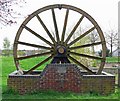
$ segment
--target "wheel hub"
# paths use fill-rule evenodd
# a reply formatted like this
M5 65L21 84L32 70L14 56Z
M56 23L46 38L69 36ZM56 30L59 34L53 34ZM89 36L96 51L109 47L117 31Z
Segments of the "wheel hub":
M66 48L63 46L58 46L57 48L57 52L58 54L62 54L66 53Z

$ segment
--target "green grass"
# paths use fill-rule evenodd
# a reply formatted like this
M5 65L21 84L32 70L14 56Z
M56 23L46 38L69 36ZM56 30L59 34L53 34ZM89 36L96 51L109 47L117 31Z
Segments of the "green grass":
M16 68L15 66L13 57L2 57L2 85L3 91L6 90L6 86L8 74L9 74L17 69ZM47 57L39 57L41 58L37 58L31 59L23 60L20 62L22 69L27 70L31 68L29 67L32 67L40 62L46 58ZM37 68L40 70L42 70L50 61L46 63L40 67Z
M47 91L41 91L34 93L22 95L20 95L17 93L10 91L4 92L3 94L3 98L8 98L8 97L12 99L16 98L19 99L118 99L118 91L115 91L117 92L108 96L102 96L96 93L91 94L87 93L89 94L78 94L70 92L66 92L62 93L64 92L50 91L51 90Z
M118 57L107 57L106 60L107 63L117 63L118 61Z
M47 58L48 57L43 56L45 57L36 58L38 57L34 58L26 59L21 61L20 64L20 65L22 69L26 69L26 70L30 69L39 63ZM39 70L43 70L44 67L48 64L49 64L50 61L47 62L36 69Z
M8 74L9 74L14 71L16 70L14 63L13 57L2 57L2 62L0 62L0 67L2 64L2 90L3 88L2 95L3 99L118 99L118 95L120 95L120 90L116 89L116 92L113 94L111 94L107 96L102 96L95 93L93 94L77 94L70 92L65 92L63 93L55 91L42 91L30 94L20 95L17 93L13 91L8 89L7 86L7 82ZM34 59L28 60L31 62L29 62L26 60L21 62L21 66L22 65L24 69L26 69L30 66L32 66L41 61L46 58L44 57L40 57L42 58L36 58L33 60ZM41 66L42 67L39 67L40 70L44 68L47 63L46 64ZM50 62L49 60L48 64Z

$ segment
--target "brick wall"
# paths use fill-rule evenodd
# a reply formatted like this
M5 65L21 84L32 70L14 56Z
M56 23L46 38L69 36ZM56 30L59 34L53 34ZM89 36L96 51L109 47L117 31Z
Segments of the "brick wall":
M42 90L40 89L46 90L53 89L51 90L64 91L71 91L77 93L95 92L97 92L101 94L106 94L113 93L115 89L115 77L112 75L107 74L101 75L84 75L87 73L80 72L80 70L76 65L70 64L51 64L47 65L45 69L44 69L42 73L35 75L16 75L16 73L15 72L10 74L8 78L8 87L14 89L20 93L20 94L24 94L28 92L32 92Z

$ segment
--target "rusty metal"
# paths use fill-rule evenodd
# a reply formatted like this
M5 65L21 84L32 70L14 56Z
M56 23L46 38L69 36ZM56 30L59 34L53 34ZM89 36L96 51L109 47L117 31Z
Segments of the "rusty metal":
M41 8L34 12L30 15L26 19L22 24L19 29L16 35L14 42L14 50L13 48L14 54L14 59L17 70L19 70L20 66L19 61L25 59L37 57L45 55L48 55L48 58L37 64L25 73L26 74L31 72L43 64L44 64L51 59L54 59L55 61L55 58L59 59L60 57L60 60L56 62L61 62L62 58L63 59L66 59L66 62L63 62L62 60L62 63L70 62L68 59L69 59L80 66L81 67L89 72L89 73L94 74L95 74L95 73L83 64L81 63L71 56L73 54L79 56L88 58L101 60L101 61L98 72L96 74L100 74L102 71L105 63L106 55L106 46L105 39L103 33L101 29L97 23L89 14L82 10L76 7L68 5L62 4L54 4L56 5L51 5ZM43 49L50 50L49 52L27 56L22 57L18 57L17 50L18 52L18 46L19 44ZM42 46L38 44L29 43L21 41L19 39L24 28L42 41L46 43L50 47ZM98 57L85 54L83 54L72 52L72 50L76 50L81 48L92 47L90 46L95 46L97 45L101 45L102 47L102 57ZM34 17L36 17L46 32L49 37L52 41L52 42L49 41L45 38L37 33L27 26L27 23L31 21ZM79 36L75 39L73 41L69 42L71 38L74 34L76 30L84 18L87 18L93 25L93 27L84 33ZM56 40L55 39L52 35L43 21L40 17L40 15L42 12L49 11L47 10L51 11L51 13L53 20L54 27ZM100 38L100 42L90 43L79 46L71 46L92 32L94 30L96 30L98 33ZM72 11L76 12L80 14L80 17L77 23L73 26L72 30L65 40L66 30L70 10L71 11ZM57 25L57 21L55 9L58 9L62 11L62 9L65 9L66 11L63 24L64 23L61 37L59 34L59 29ZM35 26L38 27L40 26ZM62 48L57 48L60 47Z

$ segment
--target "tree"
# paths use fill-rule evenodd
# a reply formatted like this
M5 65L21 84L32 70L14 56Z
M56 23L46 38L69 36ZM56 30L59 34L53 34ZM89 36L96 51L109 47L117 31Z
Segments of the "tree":
M94 61L86 57L82 57L74 55L73 56L74 58L83 64L87 67L90 67L93 63ZM87 47L85 48L78 49L76 50L72 50L76 53L84 54L88 55L86 54L92 54L93 53L91 49L89 48L91 47ZM83 45L90 42L89 37L90 36L87 36L85 37L73 44L74 47L77 46ZM72 35L74 36L71 38L71 41L74 40L79 36L83 34L85 29L82 29L80 26L78 30L79 31L74 32L76 33Z
M3 49L4 47L3 53L5 56L9 56L10 54L10 42L8 38L6 36L3 41Z
M85 57L84 58L82 57L74 56L75 58L76 59L82 63L86 66L89 67L91 64L92 62L93 61ZM91 52L90 48L80 48L82 49L74 50L74 52L82 54L92 54L92 50ZM74 46L79 46L85 44L86 41L89 41L89 38L87 37L83 38L85 39L79 40L76 44L75 42Z
M89 34L89 39L91 43L94 43L99 40L99 37L97 33L98 32L92 31L90 35ZM95 53L95 47L93 45L92 48L93 56Z
M116 31L111 30L110 32L109 30L109 34L106 34L106 38L105 36L107 44L110 46L110 56L112 57L113 48L114 46L118 46L118 33L114 32Z
M20 5L20 3L24 2L25 4L25 1L23 0L0 0L0 23L3 25L12 25L10 24L16 23L15 17L16 18L17 18L16 15L18 16L22 15L21 14L14 10L16 9L12 6L15 5Z
M106 53L106 57L109 57L111 54L109 49L107 47ZM102 56L102 51L101 49L98 53L101 58Z

